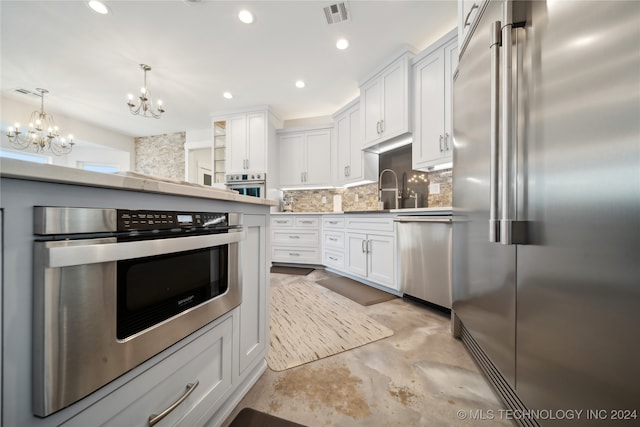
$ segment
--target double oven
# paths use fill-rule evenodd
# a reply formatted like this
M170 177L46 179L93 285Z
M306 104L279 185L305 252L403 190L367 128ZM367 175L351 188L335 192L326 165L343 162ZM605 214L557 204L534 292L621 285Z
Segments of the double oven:
M34 213L35 252L34 283L33 403L34 413L44 417L84 397L239 305L241 301L241 277L239 256L246 233L242 225L242 215L234 213L51 207L36 207Z

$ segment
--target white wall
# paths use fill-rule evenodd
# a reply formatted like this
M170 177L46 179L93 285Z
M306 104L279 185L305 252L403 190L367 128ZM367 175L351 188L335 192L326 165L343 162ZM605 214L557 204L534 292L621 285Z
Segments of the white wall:
M55 120L63 135L73 133L76 144L69 155L59 156L51 156L53 164L71 167L78 167L78 162L95 163L105 163L116 165L123 171L134 170L135 149L134 138L75 118L58 113L49 109L45 104L45 111L54 115ZM33 96L35 103L30 103L2 94L0 98L0 124L2 131L0 146L4 149L19 151L11 148L6 136L7 128L17 122L21 124L21 129L25 129L29 118L32 112L39 108L38 99Z

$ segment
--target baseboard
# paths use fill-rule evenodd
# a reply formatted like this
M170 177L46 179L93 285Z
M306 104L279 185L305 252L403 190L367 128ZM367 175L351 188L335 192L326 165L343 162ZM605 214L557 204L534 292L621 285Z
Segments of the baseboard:
M267 366L266 359L262 358L258 364L248 373L242 382L231 395L227 398L225 402L216 412L211 418L202 420L197 424L200 425L210 427L219 427L230 415L243 398L255 384L266 370Z

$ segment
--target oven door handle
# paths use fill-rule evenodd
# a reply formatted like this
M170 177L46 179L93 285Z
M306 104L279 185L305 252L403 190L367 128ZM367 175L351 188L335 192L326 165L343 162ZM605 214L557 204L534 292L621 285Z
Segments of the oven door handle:
M150 240L123 242L103 243L106 239L92 239L81 241L74 241L72 245L55 246L55 242L49 246L45 244L43 260L46 268L55 268L132 259L200 249L240 242L246 238L246 232L244 228L237 228L226 233Z

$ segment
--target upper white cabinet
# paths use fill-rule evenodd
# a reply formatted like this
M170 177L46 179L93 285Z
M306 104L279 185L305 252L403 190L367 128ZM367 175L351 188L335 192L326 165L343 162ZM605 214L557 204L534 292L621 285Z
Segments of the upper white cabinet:
M413 67L414 89L414 124L412 150L412 157L413 169L420 170L428 170L438 165L452 161L453 142L452 137L452 77L457 65L458 56L456 30L453 30L414 61Z
M228 143L227 154L227 173L265 172L267 167L266 160L267 120L267 112L253 112L251 113L235 115L227 119L227 139Z
M280 187L331 186L332 180L332 128L320 128L304 130L279 130L280 176Z
M376 181L378 173L378 155L370 152L363 151L363 142L360 115L360 103L358 98L339 111L334 116L334 125L337 160L337 170L336 185L343 185L363 181Z
M409 102L409 61L412 53L406 48L403 53L397 57L385 67L360 85L361 128L364 141L364 149L411 131L410 125Z
M482 4L482 0L458 0L458 37L459 47L462 49L472 26L479 13L480 7Z

